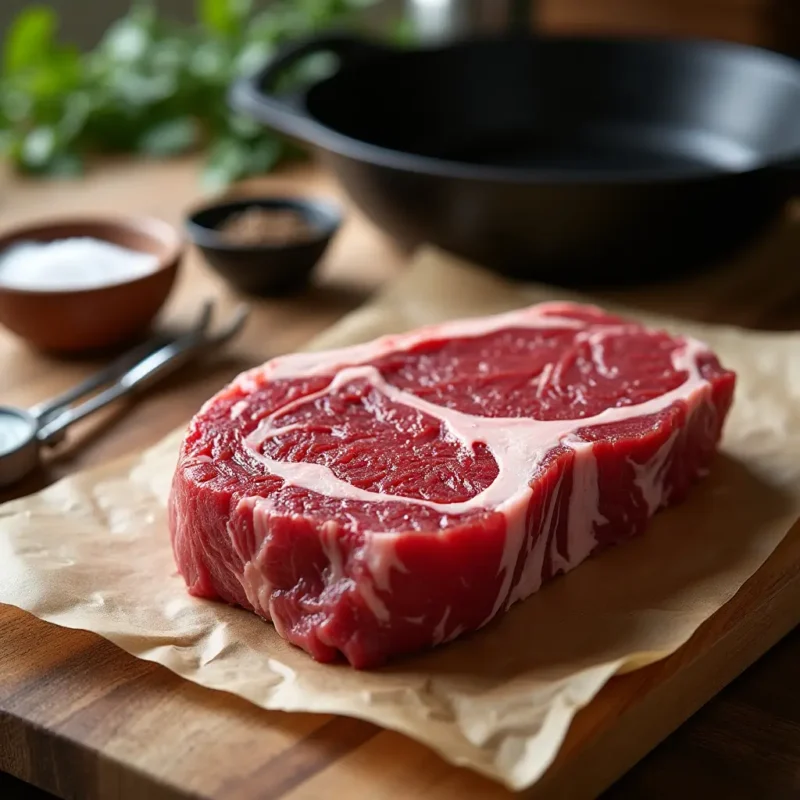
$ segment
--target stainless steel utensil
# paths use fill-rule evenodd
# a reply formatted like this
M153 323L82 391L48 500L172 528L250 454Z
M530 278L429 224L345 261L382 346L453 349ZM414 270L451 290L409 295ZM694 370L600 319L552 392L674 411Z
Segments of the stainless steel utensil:
M418 38L426 44L434 44L477 35L502 35L517 31L530 30L535 6L533 0L406 0L406 13Z
M69 426L122 397L142 390L200 354L229 341L242 329L249 312L246 306L239 307L231 319L215 332L209 332L213 311L213 302L205 303L197 320L188 331L169 341L153 340L125 354L104 369L57 397L26 409L0 405L0 487L8 486L20 480L38 465L42 446L51 446L62 440ZM84 403L72 405L86 396Z

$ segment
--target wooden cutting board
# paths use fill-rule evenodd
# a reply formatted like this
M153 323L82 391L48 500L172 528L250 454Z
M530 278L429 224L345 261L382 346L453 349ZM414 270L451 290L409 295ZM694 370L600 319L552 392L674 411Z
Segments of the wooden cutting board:
M471 773L447 765L431 751L397 734L346 718L266 712L229 695L200 688L155 665L136 660L93 634L55 628L7 606L0 608L0 768L65 798L225 798L229 800L306 800L341 796L397 800L410 797L432 800L511 797L507 791ZM759 573L674 656L650 667L613 680L577 718L555 765L529 796L562 800L594 797L800 621L800 529L798 525ZM295 347L358 303L376 285L402 268L402 256L355 215L324 265L319 288L299 301L256 303L254 322L226 356L171 381L136 405L84 426L73 448L19 491L31 491L59 475L150 444L188 417L215 388L243 367ZM692 284L636 294L640 306L699 318L775 327L799 326L800 273L787 267L800 242L800 226L787 222L760 250L721 277L706 277ZM146 168L113 164L81 186L17 184L4 187L0 207L4 224L60 206L148 211L176 221L196 191L192 163ZM31 354L9 337L0 336L0 395L4 402L31 403L72 383L97 365L51 362ZM236 299L193 258L167 313L176 318L189 314L200 298L212 293L229 306ZM325 180L312 171L303 171L269 180L269 190L332 191Z

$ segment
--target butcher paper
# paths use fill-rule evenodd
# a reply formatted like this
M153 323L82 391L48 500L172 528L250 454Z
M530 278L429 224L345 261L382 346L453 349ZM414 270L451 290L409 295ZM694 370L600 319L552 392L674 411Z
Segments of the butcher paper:
M401 660L376 672L357 672L344 665L321 665L281 640L271 626L250 613L189 597L173 563L164 509L181 434L177 431L148 452L65 479L34 496L11 502L0 509L0 602L16 605L51 623L96 632L137 657L158 662L193 682L234 693L269 709L334 713L357 717L403 733L435 749L450 762L472 768L517 790L534 784L554 758L574 716L614 674L657 660L676 650L758 570L800 515L800 335L777 335L659 320L657 324L704 339L740 377L719 460L683 506L660 512L645 535L593 559L549 585L479 633L429 653ZM558 295L551 290L513 285L478 269L426 252L376 300L346 318L313 343L313 347L342 345L454 317L496 312Z

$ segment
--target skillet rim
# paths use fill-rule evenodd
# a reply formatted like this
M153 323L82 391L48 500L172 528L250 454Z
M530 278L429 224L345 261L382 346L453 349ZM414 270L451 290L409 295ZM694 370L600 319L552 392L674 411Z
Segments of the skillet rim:
M306 133L299 138L330 154L373 166L438 178L503 184L603 187L613 184L637 186L658 184L662 185L723 180L776 170L800 170L800 129L797 134L797 142L767 153L761 152L753 162L740 168L717 169L701 164L677 168L629 171L605 170L582 173L578 170L506 167L486 165L420 155L367 142L336 130L311 112L309 102L314 93L334 84L340 76L365 64L416 56L422 53L450 52L480 46L525 42L532 45L543 43L552 46L565 44L660 48L667 51L718 51L731 58L741 56L758 60L781 68L788 77L793 79L800 93L800 61L788 55L762 47L735 42L697 37L657 36L560 36L512 36L501 39L490 37L475 37L443 45L419 47L409 50L382 45L379 52L358 64L346 65L332 75L310 85L296 97L302 107L288 112L303 119Z

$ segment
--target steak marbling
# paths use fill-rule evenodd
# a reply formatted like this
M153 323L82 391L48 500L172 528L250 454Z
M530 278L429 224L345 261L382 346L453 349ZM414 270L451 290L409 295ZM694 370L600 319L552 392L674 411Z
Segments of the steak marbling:
M280 357L245 373L204 405L185 435L170 498L170 527L177 564L192 594L242 606L273 622L279 634L323 662L343 654L355 668L374 667L393 655L428 648L479 628L558 574L570 570L594 552L641 533L658 508L682 500L692 482L709 467L732 398L735 378L700 341L669 336L582 304L550 303L492 317L446 323L344 349Z

